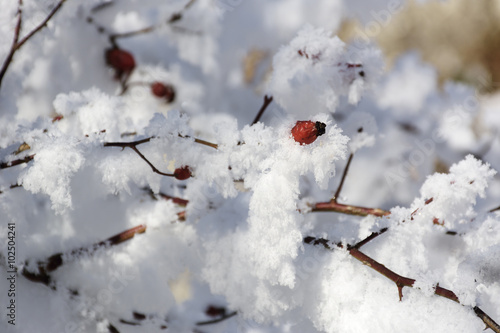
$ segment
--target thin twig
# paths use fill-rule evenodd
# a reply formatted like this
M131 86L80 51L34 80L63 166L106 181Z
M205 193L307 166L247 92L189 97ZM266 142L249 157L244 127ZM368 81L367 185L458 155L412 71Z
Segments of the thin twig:
M218 149L218 145L207 141L195 138L194 137L194 142L211 147L215 149Z
M151 26L147 27L137 30L124 33L116 33L109 35L109 39L112 45L116 45L116 39L121 38L126 38L131 37L142 34L151 32L152 31L159 27L155 25Z
M16 50L18 49L39 31L46 26L48 22L57 12L62 6L66 0L60 0L59 2L53 9L45 19L33 30L20 41L16 46Z
M385 216L390 214L390 212L379 208L372 208L357 206L342 204L336 202L332 200L328 202L322 202L313 204L311 211L314 212L336 212L350 215L363 216L372 215L380 217Z
M10 64L17 49L18 41L22 23L22 8L23 4L22 0L18 0L18 8L17 15L18 17L17 22L15 27L14 36L10 51L9 52L4 62L0 71L0 88L4 76Z
M350 167L353 157L353 153L351 153L349 157L345 168L342 176L341 181L334 195L332 200L336 203L340 195L340 193L343 187L344 181L345 183L346 176Z
M183 8L180 12L173 13L167 22L169 24L171 24L176 22L182 19L183 15L184 12L193 5L196 0L190 0Z
M133 150L137 154L151 167L152 171L158 174L165 176L171 177L175 177L175 174L171 173L165 173L158 170L136 147L138 145L149 142L153 137L131 142L106 142L102 145L105 147L119 147L123 149L127 147ZM218 145L202 140L194 138L194 142L208 146L217 149ZM183 136L179 134L179 137L188 138L188 136Z
M215 149L218 149L218 145L207 141L196 138L194 138L194 142L211 147ZM179 133L179 137L186 138L192 138L189 136L184 136L180 134Z
M253 122L252 121L252 125L256 124L260 119L267 108L271 102L272 102L273 98L272 96L265 95L263 104L260 109Z
M90 11L93 13L95 13L105 9L112 5L114 5L114 2L112 1L107 1L109 2L104 2L96 5L92 7Z
M487 212L491 212L489 213L494 212L496 212L494 211L500 210L500 206L497 207L492 209Z
M376 232L374 232L367 237L361 241L352 246L349 246L348 249L353 248L359 249L360 248L364 245L372 240L377 237L388 231L388 228L382 228L380 231Z
M180 206L181 206L185 207L188 203L190 201L181 198L169 196L161 192L160 191L159 196L166 200L172 200L172 202Z
M180 206L185 207L189 202L188 200L177 197L171 196L161 192L158 193L158 194L162 199L166 200L170 200L174 203ZM157 200L156 196L152 189L146 187L142 189L146 191L147 191L150 196L155 200Z
M20 184L15 184L13 185L12 185L8 188L10 189L22 187L22 185ZM4 193L5 192L0 190L0 194Z
M136 146L150 141L152 137L132 142L106 142L104 143L104 147L121 147L123 150L126 146L130 148L136 153L151 167L152 171L156 173L165 176L174 177L176 176L172 173L164 173L158 170L142 153L138 150Z
M221 322L236 315L237 315L237 311L235 311L228 314L216 319L205 321L201 321L196 323L197 326L200 326L214 324L220 322Z

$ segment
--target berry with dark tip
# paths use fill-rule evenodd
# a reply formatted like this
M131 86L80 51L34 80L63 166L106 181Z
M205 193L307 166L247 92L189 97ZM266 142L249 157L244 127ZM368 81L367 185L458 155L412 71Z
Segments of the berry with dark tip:
M305 121L298 121L292 129L291 133L295 141L300 143L302 145L306 144L310 144L316 140L318 136L325 134L326 124L321 122Z

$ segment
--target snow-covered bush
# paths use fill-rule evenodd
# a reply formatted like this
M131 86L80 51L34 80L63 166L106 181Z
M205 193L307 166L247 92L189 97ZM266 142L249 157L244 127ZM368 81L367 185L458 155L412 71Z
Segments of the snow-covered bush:
M335 35L349 5L339 0L266 0L244 1L208 0L162 1L2 0L0 51L3 66L0 75L0 265L1 332L479 332L486 327L500 333L500 250L499 182L495 170L500 168L498 97L478 97L472 88L451 82L438 88L436 71L412 53L404 55L393 68L385 72L382 52L370 43L346 43Z

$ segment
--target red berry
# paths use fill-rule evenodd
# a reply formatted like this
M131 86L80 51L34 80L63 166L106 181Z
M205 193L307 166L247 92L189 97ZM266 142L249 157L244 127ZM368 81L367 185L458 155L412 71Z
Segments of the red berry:
M300 143L301 145L306 144L310 144L315 141L317 137L323 135L325 132L326 124L321 122L305 121L297 121L297 122L291 131L293 137L295 141Z
M135 62L134 58L130 52L121 49L115 48L106 50L105 56L107 64L115 70L115 77L120 80L124 74L130 74L135 67Z
M151 86L151 90L153 94L154 95L160 98L164 98L168 104L174 101L176 94L176 93L173 86L169 84L165 84L160 82L154 82Z
M190 166L183 166L174 170L174 177L179 180L185 180L191 177L192 175L191 171L189 167Z

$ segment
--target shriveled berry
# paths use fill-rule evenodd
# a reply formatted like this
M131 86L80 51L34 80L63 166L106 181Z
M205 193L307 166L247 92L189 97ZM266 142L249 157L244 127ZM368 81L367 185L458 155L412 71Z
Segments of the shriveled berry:
M120 80L124 75L129 74L134 70L135 66L135 60L132 54L127 51L117 48L107 49L105 55L106 63L115 70L115 78Z
M173 86L169 84L165 84L161 82L154 82L151 86L151 90L153 94L157 97L162 98L164 98L167 103L172 103L175 99L176 94L175 90Z
M321 122L305 121L297 121L297 122L291 131L293 137L295 141L300 143L302 145L306 144L310 144L315 141L317 137L323 135L325 132L326 124Z
M189 167L190 166L183 166L174 170L174 177L179 180L185 180L191 177L192 175L191 171Z
M224 316L226 313L226 309L223 307L216 306L212 305L210 305L206 308L205 313L206 315L212 317Z

